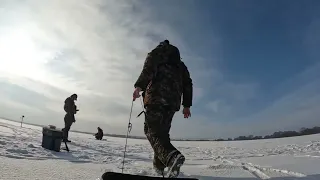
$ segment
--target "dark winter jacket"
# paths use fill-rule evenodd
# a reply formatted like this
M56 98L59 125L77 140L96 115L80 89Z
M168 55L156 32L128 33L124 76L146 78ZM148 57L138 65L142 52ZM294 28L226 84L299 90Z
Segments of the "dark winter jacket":
M71 98L72 97L68 97L64 102L65 103L64 105L64 109L67 114L76 114L77 110L76 112L77 107L74 102Z
M144 93L144 104L145 106L153 104L165 105L169 106L172 110L176 111L180 111L181 101L181 97L183 94L182 100L182 104L184 107L188 107L192 106L193 90L193 86L191 77L187 68L181 60L180 55L178 48L170 44L166 45L159 45L148 54L146 59L141 73L138 79L134 85L134 87L140 87Z

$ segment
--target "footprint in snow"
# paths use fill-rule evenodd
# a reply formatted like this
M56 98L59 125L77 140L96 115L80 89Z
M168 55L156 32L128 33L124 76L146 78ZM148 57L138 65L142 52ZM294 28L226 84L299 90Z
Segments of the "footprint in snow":
M8 144L4 141L0 141L0 145L5 145Z
M36 148L33 144L29 144L28 147L31 148Z
M21 154L28 154L30 153L26 150L20 149L7 149L6 151L10 153Z

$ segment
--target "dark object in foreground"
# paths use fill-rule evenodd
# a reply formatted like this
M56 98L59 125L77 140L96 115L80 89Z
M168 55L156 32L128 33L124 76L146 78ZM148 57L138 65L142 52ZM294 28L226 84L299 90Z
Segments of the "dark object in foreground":
M58 152L60 151L61 142L63 137L63 133L62 131L55 128L55 126L49 126L47 127L43 127L43 132L42 130L43 135L42 140L42 147L46 149L51 150Z
M106 172L101 176L102 180L118 180L122 179L131 180L156 180L165 179L182 180L197 180L199 179L193 178L167 178L159 177L145 176L139 175L125 174L114 172Z

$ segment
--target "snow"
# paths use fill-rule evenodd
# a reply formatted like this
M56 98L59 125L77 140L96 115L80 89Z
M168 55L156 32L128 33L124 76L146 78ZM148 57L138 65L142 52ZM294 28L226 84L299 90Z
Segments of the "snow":
M250 180L261 179L284 180L298 179L299 180L316 180L320 179L320 134L314 135L277 139L242 141L229 141L225 142L205 141L174 141L172 142L179 150L183 152L187 159L184 166L181 169L181 177L193 177L204 180ZM125 138L106 137L101 141L95 140L92 135L71 132L69 136L72 141L69 145L70 152L63 151L59 152L50 151L41 147L42 135L42 128L24 124L22 128L19 123L4 120L0 120L0 179L11 180L33 180L37 179L56 180L64 179L69 180L97 180L103 172L110 171L121 172L122 160L125 141ZM128 145L124 172L128 173L154 176L155 174L152 169L152 161L153 153L149 144L146 140L136 139L128 139Z

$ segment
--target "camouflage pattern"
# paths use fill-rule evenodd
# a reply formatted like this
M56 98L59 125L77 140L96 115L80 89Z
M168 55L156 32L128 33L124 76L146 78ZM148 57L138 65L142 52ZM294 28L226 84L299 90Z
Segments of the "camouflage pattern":
M175 111L170 110L168 106L149 105L146 109L146 116L144 128L144 132L152 147L154 151L154 155L153 164L157 169L163 169L168 166L169 161L173 153L181 153L170 143L170 137L169 133L171 126L172 119L175 113Z
M192 106L193 86L188 69L185 65L181 60L180 55L178 48L170 44L165 45L159 45L149 53L144 63L143 69L138 79L134 85L134 87L140 87L144 93L144 102L145 106L158 104L159 105L164 105L169 106L171 110L179 111L181 104L181 99L183 107L188 107ZM183 94L183 99L180 98Z
M184 107L192 107L193 86L188 69L181 60L179 49L168 43L163 43L158 46L149 53L146 59L141 73L138 79L134 85L135 88L139 87L143 92L143 99L146 112L144 131L154 151L154 156L153 165L158 169L163 169L168 166L170 159L177 153L181 153L171 144L169 132L171 127L172 119L176 111L180 111L181 101Z

